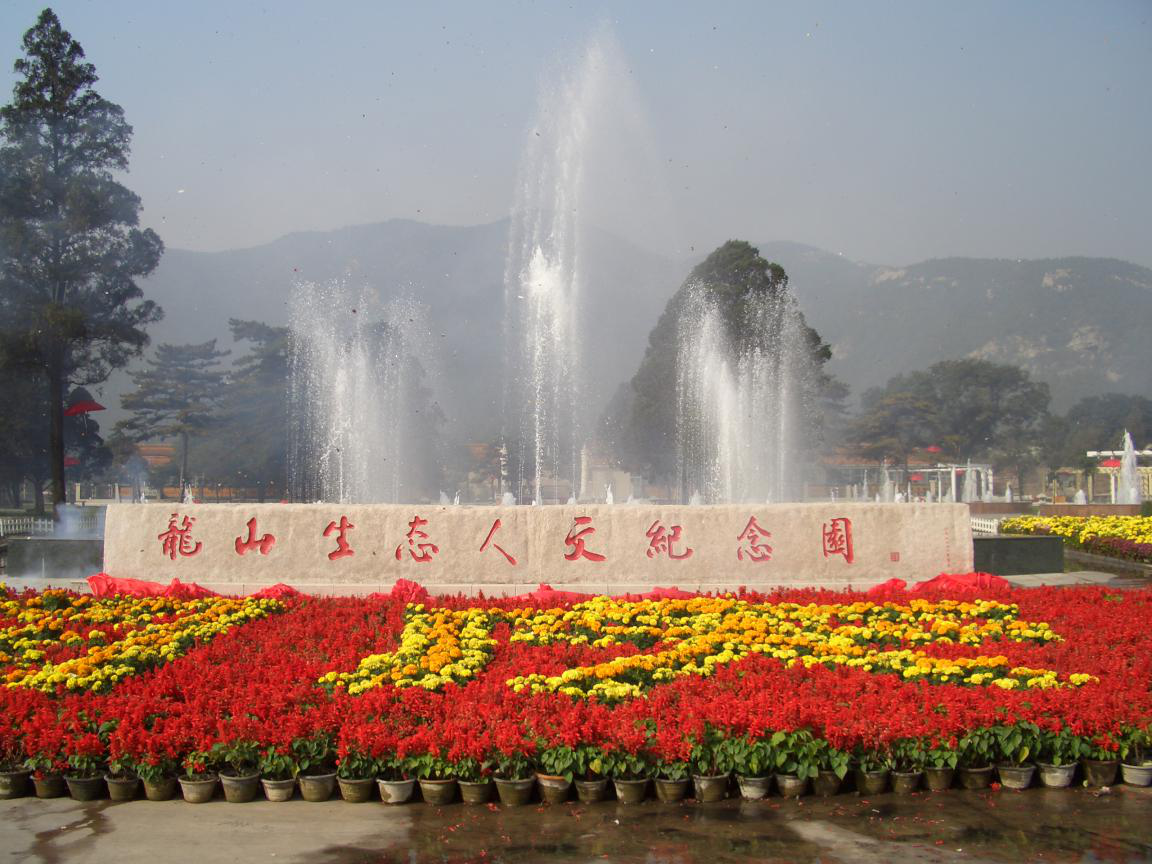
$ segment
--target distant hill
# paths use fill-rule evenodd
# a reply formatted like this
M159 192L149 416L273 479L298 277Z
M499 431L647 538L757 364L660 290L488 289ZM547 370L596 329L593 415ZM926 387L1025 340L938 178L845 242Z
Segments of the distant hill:
M1081 397L1112 391L1152 395L1152 343L1147 330L1152 317L1152 270L1120 260L1083 257L1039 260L937 259L901 268L857 264L815 248L785 243L765 243L760 250L784 266L810 323L834 346L834 360L828 367L859 394L863 389L881 384L893 375L925 367L941 359L969 356L1018 365L1051 386L1054 408L1062 412Z
M809 322L833 345L832 371L859 393L899 373L926 367L937 360L973 355L1021 365L1052 386L1055 406L1062 410L1082 396L1107 391L1152 394L1152 344L1146 329L1152 318L1152 270L1113 259L1076 258L1029 261L944 258L900 268L863 264L801 243L769 242L759 245L764 256L783 265ZM153 342L194 342L216 337L227 347L227 321L231 316L284 324L293 282L343 277L375 286L385 295L402 291L426 302L443 363L436 396L456 433L474 441L494 437L500 429L503 366L504 268L508 220L478 226L450 227L397 220L330 231L293 234L259 247L210 253L170 249L143 289L166 309L166 318L151 330ZM645 349L648 334L665 304L695 262L667 260L605 232L589 232L585 253L589 417L596 416L621 382L633 376ZM121 374L108 387L111 404L126 384Z

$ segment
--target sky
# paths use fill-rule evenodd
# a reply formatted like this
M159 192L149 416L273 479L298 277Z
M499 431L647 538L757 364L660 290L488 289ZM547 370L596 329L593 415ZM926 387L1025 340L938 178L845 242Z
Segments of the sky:
M632 107L652 139L636 169L661 187L628 200L633 224L607 226L669 255L711 247L730 237L804 242L866 262L897 265L952 255L1013 258L1083 255L1120 257L1152 267L1152 1L1121 2L617 3L447 3L59 0L52 7L98 69L100 94L123 107L135 131L128 185L143 198L142 220L174 248L213 250L259 245L288 233L404 218L461 226L503 219L514 205L525 138L537 124L540 84L572 64L589 37L607 32L616 44ZM7 90L23 32L36 20L43 2L0 2L0 62ZM644 208L674 228L654 234L643 232ZM613 184L600 184L598 213L612 212Z

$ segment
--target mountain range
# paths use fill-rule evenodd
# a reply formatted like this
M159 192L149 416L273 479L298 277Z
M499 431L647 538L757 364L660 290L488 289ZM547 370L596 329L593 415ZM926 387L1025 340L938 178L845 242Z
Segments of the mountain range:
M1063 410L1083 396L1112 391L1152 395L1152 344L1146 329L1152 318L1152 270L1120 260L1082 257L1037 260L935 259L903 267L863 264L812 246L788 242L759 243L762 255L783 265L806 318L834 349L829 370L859 394L894 375L926 367L939 360L971 356L1020 365L1052 388L1054 410ZM217 338L227 347L229 317L285 324L295 283L343 279L355 286L372 285L384 296L403 294L425 303L440 365L432 385L450 427L469 440L490 440L500 433L504 345L504 273L509 221L457 228L394 220L330 231L292 234L258 247L215 252L169 249L156 272L143 283L145 294L165 308L165 319L151 329L152 343L191 343ZM696 261L670 259L638 247L610 233L586 231L581 260L583 269L587 412L594 417L620 385L634 374L660 311ZM128 383L121 373L108 386L111 401Z

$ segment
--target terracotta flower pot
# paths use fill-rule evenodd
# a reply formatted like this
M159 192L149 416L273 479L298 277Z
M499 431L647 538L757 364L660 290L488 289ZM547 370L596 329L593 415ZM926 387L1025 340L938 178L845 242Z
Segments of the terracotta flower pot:
M980 790L988 788L992 780L993 770L992 766L988 766L979 768L973 767L965 767L959 769L959 777L962 788L969 790Z
M299 775L297 779L302 796L305 801L316 803L326 801L332 796L336 786L336 774L334 772L320 775Z
M808 783L807 778L801 778L795 775L781 774L776 774L777 785L782 796L787 798L792 797L799 797L804 794L807 790Z
M184 800L189 803L205 803L211 800L214 795L217 784L217 777L213 776L205 779L194 779L187 777L178 778Z
M951 787L955 777L955 769L946 767L928 767L924 769L925 783L928 790L934 792L947 790Z
M647 793L648 779L636 780L629 780L617 779L613 781L618 801L625 804L635 804L643 801Z
M412 798L416 783L415 779L393 780L378 779L377 784L382 802L386 804L400 804L408 802ZM450 795L448 800L452 800Z
M1028 789L1032 782L1036 768L1034 764L1029 763L1022 765L1001 764L997 766L997 771L1001 785L1009 789L1018 790Z
M1124 762L1121 767L1124 784L1141 787L1146 787L1152 784L1152 764L1148 763L1137 765L1131 765Z
M689 779L671 780L658 777L653 781L659 802L672 803L683 800L687 795L689 784Z
M154 781L144 780L143 784L146 800L151 801L165 801L170 800L175 796L178 785L176 777L165 777Z
M221 773L220 780L224 792L225 800L229 803L246 803L252 801L255 797L260 785L260 779L258 774L240 776Z
M272 779L261 777L260 782L266 798L270 802L283 802L291 800L295 792L296 782L294 778L284 779Z
M533 789L535 785L535 778L515 779L507 779L496 777L495 782L500 802L503 806L523 806L530 803Z
M823 797L829 797L835 795L840 791L842 780L835 772L829 771L821 770L813 781L813 790L816 795Z
M771 775L759 777L748 777L741 775L737 775L737 781L740 791L741 797L750 800L757 800L766 797L769 793L772 779Z
M135 800L140 784L139 777L118 777L106 776L105 780L109 796L112 801L121 802Z
M43 799L62 797L67 794L67 788L63 775L59 774L48 774L41 777L33 776L32 781L36 797Z
M487 779L481 781L458 781L462 799L465 804L485 804L490 801L493 787L491 780Z
M1065 788L1071 785L1078 767L1076 763L1072 763L1064 765L1058 765L1038 763L1038 771L1041 785L1048 788Z
M575 780L574 782L577 792L578 800L582 803L596 803L602 801L606 798L609 781L605 778L594 780Z
M453 779L442 780L420 779L419 784L424 801L429 804L441 806L449 804L454 800L457 788L457 781Z
M863 795L874 795L883 793L887 787L890 773L888 769L882 769L867 771L858 768L855 772L856 789Z
M22 797L28 794L31 771L24 769L0 772L0 799L9 799Z
M1089 786L1110 786L1115 784L1117 777L1119 765L1119 760L1107 760L1083 759L1085 784Z
M537 778L542 800L551 805L558 805L567 801L573 783L562 776L542 774L538 773Z
M103 776L87 777L75 777L66 775L65 779L69 794L74 800L87 802L102 799L105 795L107 789Z
M376 785L374 778L342 778L338 777L337 782L341 797L347 803L364 803L371 800Z
M919 788L924 775L922 771L902 772L893 771L891 774L892 791L896 794L906 795L916 792Z

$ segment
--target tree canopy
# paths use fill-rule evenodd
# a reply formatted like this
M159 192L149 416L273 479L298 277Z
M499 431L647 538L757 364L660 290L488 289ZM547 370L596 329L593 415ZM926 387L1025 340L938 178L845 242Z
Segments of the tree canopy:
M23 39L24 55L13 64L17 76L12 102L0 109L0 339L0 362L32 371L44 387L39 399L48 413L52 486L55 503L64 501L64 401L70 385L98 383L141 351L147 342L145 327L161 317L161 309L144 298L135 280L155 270L164 246L151 229L137 229L141 200L116 180L116 173L127 169L131 130L120 107L101 97L92 87L98 79L93 66L50 8L44 10Z

